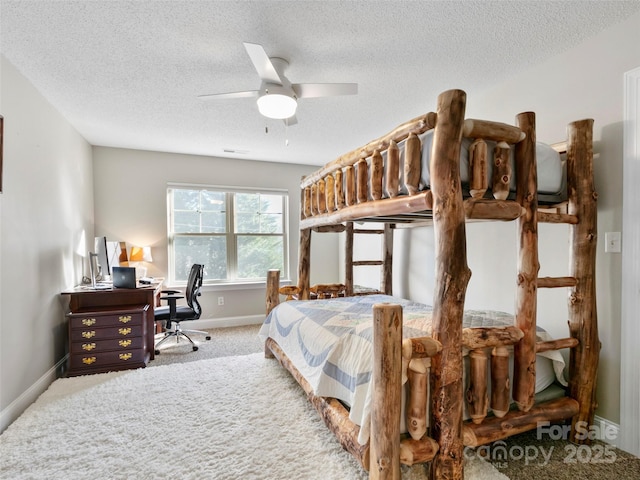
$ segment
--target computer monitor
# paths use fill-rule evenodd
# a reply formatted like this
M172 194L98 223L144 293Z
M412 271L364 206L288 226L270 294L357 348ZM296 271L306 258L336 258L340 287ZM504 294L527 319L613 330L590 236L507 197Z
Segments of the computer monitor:
M108 249L107 240L105 236L101 236L99 237L95 237L95 252L97 256L97 260L98 270L97 274L101 275L103 280L106 276L111 276L111 266L110 268Z

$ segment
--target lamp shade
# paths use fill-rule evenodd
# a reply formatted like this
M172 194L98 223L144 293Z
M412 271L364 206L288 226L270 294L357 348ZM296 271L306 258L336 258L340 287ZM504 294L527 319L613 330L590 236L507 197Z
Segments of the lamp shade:
M284 119L292 117L295 113L297 108L297 102L294 96L286 89L280 86L271 85L264 90L264 94L259 97L257 101L258 108L261 114L269 118L278 119Z
M150 247L139 247L133 246L130 253L129 260L131 262L152 262L152 258L151 251Z

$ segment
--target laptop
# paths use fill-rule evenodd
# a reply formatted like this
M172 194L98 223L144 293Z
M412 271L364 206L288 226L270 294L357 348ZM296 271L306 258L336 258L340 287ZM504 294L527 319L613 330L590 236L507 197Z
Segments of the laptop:
M136 288L136 269L133 267L112 267L112 279L114 288L130 288L128 289Z

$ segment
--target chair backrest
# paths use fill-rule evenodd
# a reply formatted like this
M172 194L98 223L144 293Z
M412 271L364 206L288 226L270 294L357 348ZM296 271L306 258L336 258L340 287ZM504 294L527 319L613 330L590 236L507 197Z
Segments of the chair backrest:
M200 318L201 313L201 307L197 299L200 294L200 289L202 285L203 279L204 265L200 264L193 264L188 279L185 294L186 301L190 308L194 311L195 315L194 319Z

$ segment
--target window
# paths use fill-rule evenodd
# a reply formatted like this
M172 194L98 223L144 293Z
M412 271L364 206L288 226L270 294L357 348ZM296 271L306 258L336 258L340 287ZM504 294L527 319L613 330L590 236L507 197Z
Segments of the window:
M260 281L265 280L268 269L280 269L284 278L288 278L287 245L287 194L281 191L250 190L191 186L169 186L168 191L168 234L169 256L169 281L173 283L186 282L192 263L201 263L205 265L204 283L230 283Z

